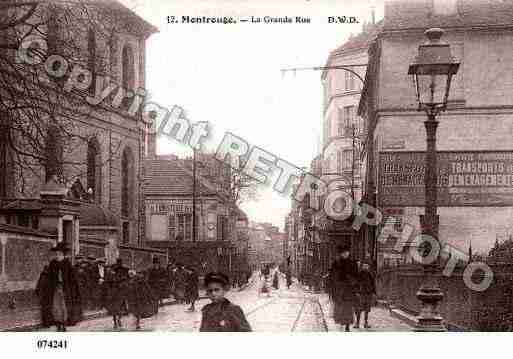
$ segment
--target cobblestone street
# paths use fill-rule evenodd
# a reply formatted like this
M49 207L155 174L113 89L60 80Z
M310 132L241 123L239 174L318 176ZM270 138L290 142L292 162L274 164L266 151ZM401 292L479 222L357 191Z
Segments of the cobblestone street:
M233 302L241 306L255 332L315 332L340 331L340 327L333 322L330 313L330 306L327 296L323 294L313 294L303 290L296 282L287 290L283 279L279 290L273 290L270 295L260 293L261 281L257 278L246 288L240 291L234 290L229 293L228 298ZM142 320L142 331L194 332L199 330L201 319L201 308L209 303L209 299L201 299L197 304L197 312L187 312L188 305L182 304L168 305L160 308L158 314L150 318ZM371 329L360 329L360 331L406 331L412 329L407 325L391 316L387 310L380 308L373 308L370 317ZM67 328L70 331L112 331L112 320L109 316L102 318L87 320L74 327ZM135 331L134 317L128 316L123 318L123 327L120 331Z

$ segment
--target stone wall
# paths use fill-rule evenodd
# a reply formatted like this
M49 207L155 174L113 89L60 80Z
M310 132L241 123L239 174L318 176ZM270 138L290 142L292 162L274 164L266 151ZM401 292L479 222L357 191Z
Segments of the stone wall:
M489 288L482 292L474 291L466 286L463 279L463 268L457 268L451 276L439 276L438 281L441 289L444 294L444 299L441 303L440 310L444 319L450 328L478 331L513 331L513 265L490 266L495 275ZM394 305L406 311L416 314L420 308L420 303L415 296L423 281L422 269L418 266L403 266L383 271L378 275L377 280L378 296L387 300ZM477 284L482 278L482 274L477 273L473 279Z
M55 236L39 234L33 231L20 228L15 231L0 230L0 312L6 313L10 311L36 307L38 304L34 291L40 274L43 268L49 261L52 257L50 250L55 244Z

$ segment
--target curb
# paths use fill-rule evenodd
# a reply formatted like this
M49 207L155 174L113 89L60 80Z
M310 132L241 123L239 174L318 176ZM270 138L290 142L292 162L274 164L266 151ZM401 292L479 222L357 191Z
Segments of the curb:
M0 332L22 332L33 331L38 329L42 329L41 323L37 322L39 323L34 323L7 328L0 330ZM92 320L107 317L108 315L107 310L103 309L103 310L92 312L84 313L82 321ZM166 306L178 304L177 300L168 300L158 307L160 308ZM209 297L201 297L200 295L199 299L205 299Z

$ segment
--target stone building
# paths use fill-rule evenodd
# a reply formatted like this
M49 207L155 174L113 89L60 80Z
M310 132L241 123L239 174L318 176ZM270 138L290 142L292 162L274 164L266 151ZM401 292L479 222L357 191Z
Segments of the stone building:
M211 157L197 156L203 160L196 159L197 172L196 177L196 238L193 238L193 176L191 159L180 159L175 156L154 156L145 161L145 181L144 185L145 203L145 217L146 227L145 244L151 247L164 249L168 251L170 261L193 266L203 273L214 270L224 271L230 273L235 270L236 256L242 256L246 254L239 246L239 229L243 232L243 223L248 217L234 205L226 189L222 176L218 176L217 184L207 180L215 172L218 161ZM229 181L229 176L225 179Z
M143 89L145 85L145 44L148 37L158 30L116 0L102 1L74 2L56 0L26 3L10 2L0 18L1 25L6 13L14 25L0 31L0 48L5 45L19 45L21 34L28 29L40 34L36 38L42 65L53 55L63 58L59 66L33 66L21 57L16 48L0 49L0 171L0 314L14 317L33 313L37 322L37 298L34 293L39 274L51 258L49 250L57 242L65 242L72 248L72 259L77 255L105 257L110 265L118 258L123 258L126 265L137 270L146 269L154 256L166 258L168 254L156 249L141 247L144 224L141 220L142 204L142 166L146 140L146 126L139 111L130 111L129 102L123 98L129 90ZM104 101L94 105L94 85L107 86L105 75L113 80L109 87L114 91ZM89 87L66 89L75 70L80 71L79 82L91 75ZM65 63L68 70L57 76L59 70ZM24 96L14 95L21 88Z
M426 149L425 112L419 112L412 81L407 74L409 67L417 53L418 45L426 41L423 31L434 26L446 30L442 40L449 43L452 55L460 64L459 70L452 82L446 111L438 116L437 148L439 159L439 238L442 243L449 243L461 253L467 253L471 243L475 253L487 253L493 245L495 238L511 231L513 213L512 200L513 186L501 180L510 173L513 150L510 139L513 135L513 100L509 94L513 91L513 24L513 3L504 1L439 0L411 1L388 1L385 6L383 29L369 46L369 65L358 113L365 119L365 193L371 204L381 209L386 217L395 217L396 236L400 236L407 227L419 231L419 216L423 214L423 160L421 155ZM486 175L485 182L471 183L466 180L472 176ZM484 172L476 167L472 163L484 163L488 169Z
M122 96L120 102L116 98L126 90L145 89L145 61L146 39L158 30L117 1L96 1L72 4L62 1L51 1L38 4L32 20L42 19L47 24L42 30L47 48L44 58L54 55L62 56L70 65L70 69L77 67L92 73L91 86L84 91L71 91L64 93L60 88L70 80L67 73L56 87L47 89L48 97L55 101L51 106L54 111L47 118L44 111L39 111L42 137L36 139L43 144L34 152L41 152L42 160L24 159L15 162L14 157L20 158L14 149L3 141L0 147L0 167L4 169L6 178L0 182L0 197L5 198L37 198L42 185L54 174L66 188L81 187L88 195L88 199L114 214L120 220L115 224L122 244L138 246L141 242L141 223L139 219L142 206L141 181L142 161L145 150L145 124L142 120L140 112L130 113L128 103ZM109 76L116 86L112 94L99 105L91 105L86 99L94 94L93 87L101 78L95 76ZM31 148L26 142L31 133L18 136L20 130L11 125L10 131L19 148ZM14 123L15 116L23 121L26 114L4 112L0 114L8 123ZM88 10L89 18L79 17L79 12ZM30 164L28 170L22 171L22 165ZM41 87L42 83L33 83L34 88Z

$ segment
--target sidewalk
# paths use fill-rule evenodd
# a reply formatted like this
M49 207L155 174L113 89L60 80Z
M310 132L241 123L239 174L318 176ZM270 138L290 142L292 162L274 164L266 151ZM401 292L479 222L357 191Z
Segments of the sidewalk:
M0 332L5 331L32 331L37 329L41 329L40 314L39 308L22 311L15 311L8 313L2 313L0 316ZM108 316L108 312L104 309L85 311L83 315L83 321L100 318ZM174 298L163 299L163 306L172 305L177 303ZM205 293L200 293L200 299L205 297Z
M351 328L352 331L357 332L397 332L412 331L412 327L391 314L388 309L379 306L372 308L369 314L369 323L372 327L369 329L363 329L363 313L360 324L361 328L359 329L355 329ZM332 315L331 305L327 294L312 294L318 297L326 324L327 328L329 332L336 331L343 331L340 325L334 322Z

